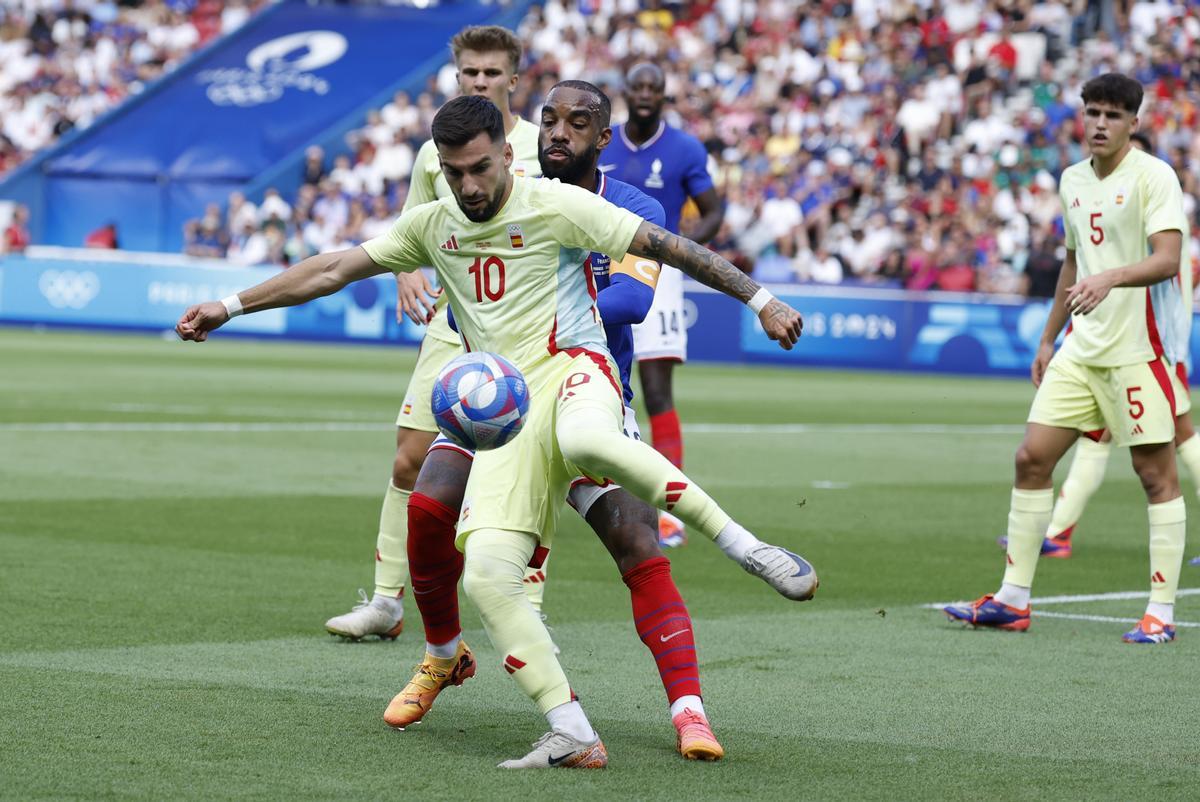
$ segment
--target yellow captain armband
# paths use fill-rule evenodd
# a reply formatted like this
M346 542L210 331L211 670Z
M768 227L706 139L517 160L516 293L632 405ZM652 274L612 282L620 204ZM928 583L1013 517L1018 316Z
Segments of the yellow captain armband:
M632 254L627 254L621 262L613 264L610 268L611 275L622 274L629 276L653 289L656 287L661 268L656 261L636 256Z

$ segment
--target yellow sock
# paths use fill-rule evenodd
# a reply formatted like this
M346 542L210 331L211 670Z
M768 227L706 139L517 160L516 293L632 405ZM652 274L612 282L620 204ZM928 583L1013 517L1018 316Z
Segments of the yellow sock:
M1007 565L1003 582L1025 588L1031 588L1043 538L1049 522L1054 502L1053 488L1030 490L1013 488L1008 521Z
M408 578L407 542L408 520L407 510L411 491L398 488L390 481L381 510L376 552L375 575L375 593L394 598L402 593Z
M571 691L564 672L553 652L553 644L544 624L522 588L522 578L537 541L531 534L494 529L480 529L469 533L464 543L464 588L478 611L491 642L501 656L502 664L543 713L571 701Z
M1178 586L1185 546L1186 528L1186 511L1183 498L1179 497L1170 501L1148 505L1150 531L1149 547L1150 555L1151 583L1150 602L1155 603L1173 604Z
M541 567L536 569L526 566L523 582L523 586L527 597L536 610L540 613L542 609L549 556L543 560Z
M1176 454L1178 459L1186 468L1193 482L1197 484L1197 495L1200 496L1200 436L1194 435L1176 448Z
M1111 447L1109 443L1098 443L1086 438L1080 438L1077 443L1076 450L1068 475L1061 488L1060 494L1055 504L1046 537L1053 537L1074 527L1080 518L1087 503L1103 483Z
M625 437L612 411L598 404L575 402L561 413L556 426L557 439L564 457L592 479L611 479L636 496L679 517L690 527L714 539L731 519L707 494L658 452L645 443Z

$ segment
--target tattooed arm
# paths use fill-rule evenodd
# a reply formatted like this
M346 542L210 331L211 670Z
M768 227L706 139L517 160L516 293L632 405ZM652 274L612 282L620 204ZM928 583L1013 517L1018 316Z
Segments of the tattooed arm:
M748 304L762 288L751 278L714 252L690 240L674 234L650 222L643 222L637 231L627 251L635 255L653 259L675 267L698 281ZM802 321L799 313L786 304L772 297L757 315L768 336L786 350L790 350L802 332Z

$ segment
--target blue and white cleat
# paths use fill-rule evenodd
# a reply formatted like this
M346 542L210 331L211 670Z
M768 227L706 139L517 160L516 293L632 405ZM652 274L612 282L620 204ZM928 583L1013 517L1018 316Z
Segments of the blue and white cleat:
M1040 551L1040 555L1048 558L1067 559L1071 557L1072 552L1071 537L1074 528L1073 526L1054 536L1044 537ZM1008 539L1005 535L997 538L998 545L1002 548L1007 548Z
M1176 636L1176 628L1172 625L1167 625L1153 615L1145 614L1134 628L1122 636L1122 640L1127 643L1152 644L1168 643L1174 640Z
M767 543L760 543L747 552L740 564L747 572L760 578L786 598L797 601L806 601L813 597L819 585L819 580L813 566L803 558L783 548Z
M988 594L969 604L949 605L942 609L950 619L977 627L982 627L1013 631L1025 631L1029 628L1031 612L1029 607L1019 609L995 600L992 594Z

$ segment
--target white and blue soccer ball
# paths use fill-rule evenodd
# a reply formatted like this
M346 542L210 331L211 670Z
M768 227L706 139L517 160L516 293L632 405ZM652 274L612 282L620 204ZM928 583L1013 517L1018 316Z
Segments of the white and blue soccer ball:
M529 391L523 375L511 362L494 353L474 352L464 354L448 362L440 372L432 392L432 411L441 432L459 445L472 450L485 450L497 448L509 442L519 433L525 422L529 407Z

